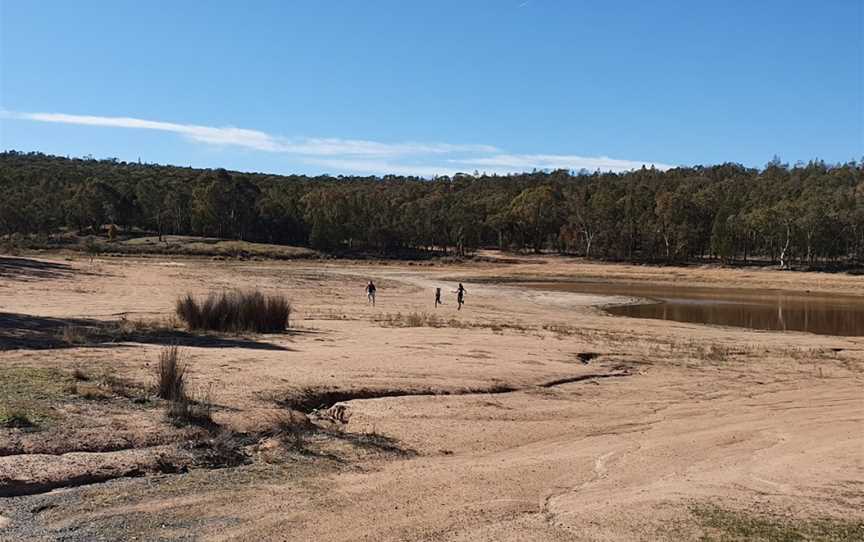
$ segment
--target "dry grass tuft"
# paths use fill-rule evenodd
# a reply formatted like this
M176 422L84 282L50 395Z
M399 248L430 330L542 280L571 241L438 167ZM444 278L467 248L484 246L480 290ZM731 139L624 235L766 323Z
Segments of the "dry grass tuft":
M209 397L205 396L200 399L194 399L183 395L182 398L170 401L167 408L166 414L173 424L177 426L192 425L208 428L216 426L212 418L212 404Z
M446 320L434 314L413 312L405 314L399 312L394 314L389 313L375 319L379 324L385 327L431 327L435 328L450 327L463 328L471 326L455 319Z
M258 291L230 291L232 292L211 293L201 301L188 293L176 301L176 314L190 329L237 332L280 332L285 330L289 323L291 308L289 301L283 295L265 295Z
M193 453L196 465L207 468L218 468L235 467L249 463L249 457L244 449L246 445L242 436L225 429L216 432L208 438L194 442Z
M212 389L208 388L206 392L193 397L187 388L187 374L188 365L184 360L184 356L181 350L176 346L171 346L163 349L160 353L159 362L156 368L156 393L158 397L169 401L166 414L173 424L178 426L187 425L195 425L208 428L212 428L216 426L212 419Z
M60 340L68 345L79 345L87 343L92 335L92 331L84 327L69 324L69 325L64 326L60 332Z
M178 347L175 345L164 348L160 353L159 363L157 367L157 397L172 401L177 401L186 397L185 390L186 364L183 360L182 353Z
M273 414L268 421L272 427L271 432L272 436L280 441L286 448L294 450L300 450L304 449L306 436L315 429L307 417L298 415L290 411L286 413Z

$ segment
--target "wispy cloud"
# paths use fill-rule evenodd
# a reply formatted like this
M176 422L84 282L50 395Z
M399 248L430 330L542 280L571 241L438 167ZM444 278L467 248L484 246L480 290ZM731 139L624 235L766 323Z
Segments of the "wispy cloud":
M602 171L625 171L646 166L667 169L675 166L653 162L570 155L532 154L508 154L493 145L438 143L402 142L391 143L367 140L311 137L284 137L257 130L233 127L218 127L148 120L129 117L114 117L50 113L31 113L0 110L0 117L39 122L159 131L177 134L193 142L224 147L234 147L273 153L293 155L297 161L322 168L333 173L393 174L429 177L440 175L452 175L460 171L477 171L502 175L527 171L555 169Z
M305 159L304 163L317 166L332 174L351 174L349 173L376 175L384 175L388 174L425 177L429 178L444 175L451 176L465 170L450 166L396 163L385 160L365 159Z
M156 121L127 117L115 117L75 115L60 113L18 113L6 111L4 116L33 121L91 126L154 130L180 134L193 141L215 145L234 146L263 151L303 155L328 156L361 155L374 156L436 155L471 152L479 153L498 152L495 147L487 145L464 145L440 143L417 143L413 142L391 143L351 139L302 137L288 138L272 135L261 131L234 127L217 127Z
M523 154L496 154L492 156L453 160L449 162L462 164L480 169L484 167L489 167L514 171L528 171L534 169L553 169L578 170L585 169L591 171L597 170L618 172L641 168L643 166L666 170L676 166L646 161L613 159L608 157L587 157L571 155Z

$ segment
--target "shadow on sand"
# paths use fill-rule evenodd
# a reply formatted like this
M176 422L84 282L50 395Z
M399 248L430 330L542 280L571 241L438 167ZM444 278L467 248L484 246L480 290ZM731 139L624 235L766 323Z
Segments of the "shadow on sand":
M77 269L68 264L59 262L40 260L18 257L0 256L0 279L26 281L57 279L69 278L76 274L92 274L90 273Z
M120 346L116 343L136 343L211 348L241 348L286 351L296 351L288 347L241 337L229 337L206 334L195 334L171 328L136 326L131 329L124 328L122 321L105 321L92 319L44 317L24 314L0 312L0 350L29 349L52 349L63 348ZM294 335L298 333L286 331L284 335Z

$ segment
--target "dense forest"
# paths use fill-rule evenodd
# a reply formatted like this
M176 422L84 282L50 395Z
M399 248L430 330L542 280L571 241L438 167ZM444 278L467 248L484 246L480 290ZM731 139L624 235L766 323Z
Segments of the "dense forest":
M13 151L0 154L0 236L38 235L46 237L59 232L93 232L113 223L120 231L196 235L313 247L326 251L372 251L383 254L405 250L462 253L481 247L523 250L552 250L595 258L659 262L687 261L710 258L727 262L768 261L783 265L864 261L864 161L831 166L819 161L789 166L775 159L760 170L735 164L678 168L665 171L645 168L624 173L554 171L498 176L460 174L428 180L414 177L283 176L122 162L115 160L75 159Z

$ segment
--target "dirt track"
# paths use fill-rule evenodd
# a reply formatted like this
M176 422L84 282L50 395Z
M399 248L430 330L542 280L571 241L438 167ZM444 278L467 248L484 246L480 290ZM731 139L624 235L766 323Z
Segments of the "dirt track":
M236 431L251 431L292 391L305 386L344 390L400 390L405 396L351 401L347 433L382 435L404 452L396 454L358 448L337 460L298 456L276 466L261 461L242 467L130 478L0 501L0 537L44 539L111 537L228 540L680 540L725 532L698 513L702 505L798 525L816 520L864 522L864 339L778 333L610 317L595 307L610 299L564 292L527 291L470 279L501 277L594 277L735 287L800 287L829 292L864 295L860 277L709 269L662 269L576 263L555 258L524 258L520 263L435 266L132 260L54 261L50 265L0 268L0 311L7 314L0 340L25 346L0 352L1 370L109 370L116 378L147 386L162 342L159 335L121 344L56 345L56 326L67 320L165 319L179 294L240 286L285 291L296 305L293 333L271 336L217 337L187 342L194 385L214 389L217 422ZM103 402L105 425L95 424L84 436L69 428L64 437L69 453L118 431L151 445L136 429L158 423L149 409L114 414ZM457 313L450 293L437 311L432 306L432 286L441 285L448 293L459 279L468 288L468 306ZM438 327L397 327L410 312L436 313ZM378 306L366 306L362 287L370 276L379 284ZM16 430L0 430L0 444L22 437ZM15 470L12 454L0 466ZM27 440L30 451L47 443ZM578 354L599 354L585 364ZM506 388L506 393L465 393ZM324 444L343 450L347 441Z

